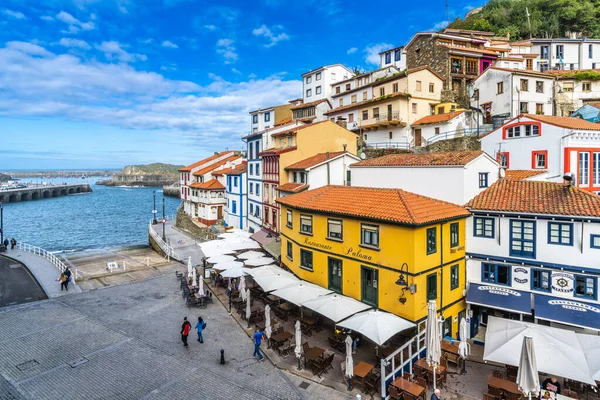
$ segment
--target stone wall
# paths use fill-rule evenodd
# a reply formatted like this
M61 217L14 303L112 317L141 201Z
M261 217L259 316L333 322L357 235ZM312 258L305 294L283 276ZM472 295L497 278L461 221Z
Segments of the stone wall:
M187 233L191 236L198 241L211 240L215 238L213 233L209 227L201 227L192 221L191 217L183 212L183 203L177 211L176 222L175 226L181 230Z
M426 147L426 151L431 152L445 152L454 151L477 150L481 150L481 144L477 138L472 136L465 136L452 139L435 142L432 144Z
M436 45L438 39L427 36L420 36L413 42L409 48L406 48L406 56L407 68L410 69L424 65L428 65L430 67L436 72L446 79L448 74L448 49L444 47Z

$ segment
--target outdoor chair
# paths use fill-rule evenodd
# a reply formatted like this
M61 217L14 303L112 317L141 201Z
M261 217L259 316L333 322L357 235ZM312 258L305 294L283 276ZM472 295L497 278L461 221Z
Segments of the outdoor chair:
M311 326L307 324L301 323L301 329L302 333L306 335L307 336L311 337L312 335L312 328Z
M179 280L181 280L182 276L183 278L183 273L179 271L175 271L176 278Z
M321 376L325 371L325 360L322 358L318 358L311 362L307 360L311 365L313 374L318 376L321 377Z
M404 398L403 393L399 392L401 391L394 386L390 385L388 386L389 396L390 400L404 400Z
M416 379L417 384L422 387L427 388L427 383L426 379L420 376L417 376Z
M338 343L334 338L328 337L328 342L330 346L331 349L338 352L342 353L344 353L340 351L340 348Z
M565 396L575 399L578 399L578 395L577 392L574 391L569 389L564 389L562 394Z
M284 357L284 358L289 356L291 351L292 345L290 341L288 340L278 349L280 356Z
M315 326L315 330L316 332L320 332L323 331L323 324L324 322L322 317L320 315L317 319Z
M493 371L493 376L497 378L504 379L504 373L502 371L494 370Z
M496 397L488 393L484 393L483 398L482 400L495 400L496 398Z
M302 346L303 352L305 354L309 352L307 351L309 351L311 347L309 346L308 342L304 342Z
M378 390L380 382L375 375L371 374L367 379L365 382L365 389L367 394L372 395L378 393L379 390Z
M446 367L447 369L448 365L448 359L446 355L445 356L440 358L440 365Z

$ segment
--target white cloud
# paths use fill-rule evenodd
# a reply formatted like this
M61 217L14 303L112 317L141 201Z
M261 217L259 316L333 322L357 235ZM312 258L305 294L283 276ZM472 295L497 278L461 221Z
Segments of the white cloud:
M54 17L45 15L46 16L40 16L40 20L41 19L45 21L53 21L55 20Z
M348 55L351 54L355 53L358 49L359 48L353 47L347 50L347 52Z
M100 44L95 46L97 50L101 51L107 59L111 61L115 60L127 63L134 62L139 60L143 61L148 60L146 56L142 54L136 54L130 53L123 49L127 47L116 41L105 41Z
M56 16L56 19L65 23L68 25L69 30L64 32L69 33L76 33L82 30L86 31L95 29L95 23L90 21L88 22L84 22L80 21L74 17L70 14L64 11L60 11ZM91 19L95 19L94 13L92 14Z
M143 40L142 39L142 43L147 44L151 44L154 40L151 38Z
M446 20L442 21L441 21L433 25L431 29L429 30L433 30L437 31L446 28L449 24L450 23Z
M376 65L380 65L380 57L379 53L385 50L389 49L393 47L393 45L386 43L375 43L377 44L372 44L366 47L363 51L365 54L365 61L370 64Z
M15 11L7 9L3 9L1 12L6 15L16 19L24 19L27 17L21 12Z
M218 40L216 44L217 49L216 52L224 57L225 64L231 64L236 62L238 58L238 54L237 54L235 46L233 46L233 40L224 38Z
M235 68L231 68L231 72L232 72L236 74L242 74L240 70L239 72L239 70Z
M266 38L270 41L263 46L269 48L274 46L278 43L282 41L288 40L291 38L283 31L283 27L279 25L274 26L270 28L263 24L263 25L257 28L252 31L253 35ZM272 30L279 31L276 35Z
M57 43L60 45L65 47L86 49L90 49L91 47L88 43L82 40L76 39L67 38L63 38Z
M165 47L177 49L179 46L176 44L168 40L166 40L161 43L162 47Z
M204 25L204 28L210 31L214 31L218 28L214 25L208 24L209 25Z

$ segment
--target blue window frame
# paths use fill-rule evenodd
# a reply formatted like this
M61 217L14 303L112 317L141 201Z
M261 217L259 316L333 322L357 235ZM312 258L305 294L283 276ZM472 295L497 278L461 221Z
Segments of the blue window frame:
M574 296L579 297L593 299L597 299L597 278L588 276L579 275L575 275L575 287Z
M546 270L532 269L531 272L532 279L531 280L531 290L550 292L551 286L551 272Z
M482 263L482 273L481 278L482 282L486 282L510 286L511 282L511 266L492 264L486 263Z
M479 173L479 188L487 188L488 186L488 177L489 173L485 172L487 173Z
M600 249L600 235L596 234L592 234L591 236L590 234L590 247L596 249Z
M251 164L250 163L249 174L249 175L253 175L253 166L255 165Z
M534 221L520 220L510 220L510 255L514 256L531 258L535 258L535 254L536 222Z
M252 122L254 123L258 123L258 116L259 115L255 114L253 115L252 116Z
M260 164L256 164L256 175L260 175Z
M494 231L495 233L494 226L495 222L494 218L484 217L474 217L474 222L473 233L475 237L494 238Z
M253 194L253 190L254 186L251 182L249 185L249 193L252 194Z
M265 113L264 116L264 120L265 122L269 122L270 120L270 113L268 112L269 113Z
M238 178L236 175L234 178L234 186L237 187L238 185Z
M548 244L554 244L572 246L573 244L573 223L568 223L548 222Z
M229 191L231 191L232 179L232 177L230 176L228 176L228 183Z
M236 213L237 206L236 201L232 200L231 205L232 213Z
M258 183L255 184L255 190L256 188L255 192L257 193L254 193L258 196L260 196L260 187Z
M385 63L387 64L391 63L391 52L387 52L386 54L385 52Z
M402 50L399 49L395 50L395 52L394 57L395 61L400 61L401 59L401 51Z
M251 216L253 213L254 209L254 205L251 203L250 204L249 209Z

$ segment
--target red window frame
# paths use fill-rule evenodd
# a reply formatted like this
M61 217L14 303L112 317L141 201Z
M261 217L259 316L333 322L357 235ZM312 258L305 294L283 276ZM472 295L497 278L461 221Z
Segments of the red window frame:
M508 138L507 135L507 130L514 127L524 125L534 125L538 127L538 135L534 136L520 136L517 138L537 137L541 137L542 135L542 127L540 122L528 121L522 121L520 122L519 122L504 126L502 132L502 136L503 140L510 139L514 139L514 137L512 138Z
M510 152L498 152L496 155L496 160L501 166L501 161L500 159L503 154L506 158L506 169L510 169Z
M548 167L548 151L546 150L535 150L533 151L532 152L532 169L547 169ZM543 167L539 167L537 166L536 157L537 154L543 154L545 157L544 162L545 160L544 165Z

